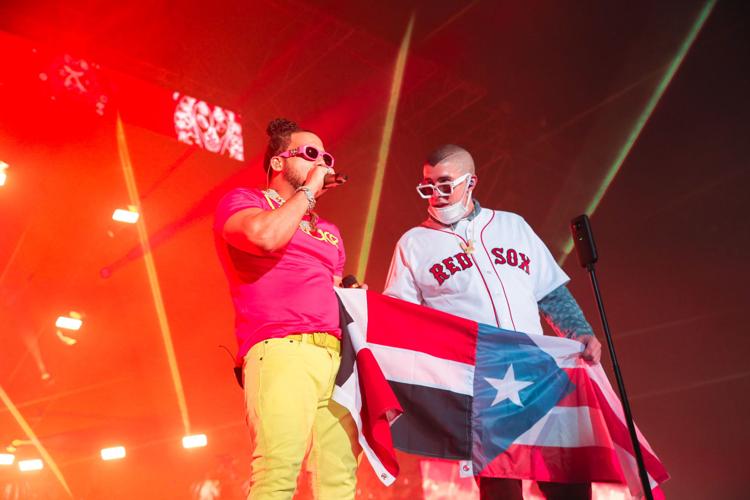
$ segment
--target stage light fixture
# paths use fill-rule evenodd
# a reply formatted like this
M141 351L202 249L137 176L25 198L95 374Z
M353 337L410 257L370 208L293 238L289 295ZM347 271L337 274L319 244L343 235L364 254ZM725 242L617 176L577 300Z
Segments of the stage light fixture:
M196 434L194 435L190 435L183 437L182 441L183 447L187 449L192 448L204 447L207 446L207 436L204 434Z
M0 453L0 466L8 466L12 465L15 461L15 455L11 453Z
M130 205L127 209L122 209L118 208L113 212L112 219L116 221L131 224L135 224L138 220L140 214L135 206Z
M121 459L126 456L126 451L125 447L121 446L115 446L117 447L112 447L101 449L100 453L102 460L107 461Z
M0 186L4 186L6 182L7 178L7 175L6 170L7 170L9 166L6 162L0 161Z
M18 462L18 466L20 471L25 472L36 471L44 469L44 462L40 459L28 459L26 460L22 460Z
M83 323L82 317L79 313L72 312L65 316L59 316L56 321L55 326L60 329L76 331L80 329Z

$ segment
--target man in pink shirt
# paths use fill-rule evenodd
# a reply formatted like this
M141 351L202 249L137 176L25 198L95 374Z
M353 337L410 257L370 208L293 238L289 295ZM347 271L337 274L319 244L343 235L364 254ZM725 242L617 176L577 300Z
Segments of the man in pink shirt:
M334 157L326 152L319 137L288 120L276 119L268 125L269 142L263 162L270 181L267 189L237 188L226 194L217 206L214 228L217 250L228 279L236 315L235 328L239 348L238 357L244 360L243 373L247 417L254 443L249 499L292 499L298 475L307 450L313 471L313 490L317 498L354 499L358 448L355 424L346 410L330 399L340 360L340 337L338 303L333 287L340 283L345 259L343 242L337 226L317 217L313 209L318 198L322 195L325 175L333 173Z

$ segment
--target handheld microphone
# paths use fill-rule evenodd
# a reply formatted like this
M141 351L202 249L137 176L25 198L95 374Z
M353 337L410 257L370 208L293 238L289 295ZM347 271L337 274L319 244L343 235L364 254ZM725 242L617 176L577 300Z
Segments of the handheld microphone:
M326 174L324 178L323 189L328 189L342 184L348 181L348 176L344 174L340 173L333 174Z
M589 218L585 213L572 219L570 226L575 246L578 256L580 265L585 268L591 270L593 266L598 260L598 254L593 235Z
M356 276L350 274L350 275L345 276L342 280L341 285L343 288L360 288L361 286L356 277Z

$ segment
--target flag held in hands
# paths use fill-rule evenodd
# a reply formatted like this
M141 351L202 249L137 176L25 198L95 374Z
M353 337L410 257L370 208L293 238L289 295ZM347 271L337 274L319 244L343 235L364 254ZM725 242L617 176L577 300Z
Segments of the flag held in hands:
M336 289L342 305L342 362L333 398L351 411L360 431L360 442L372 467L385 484L391 484L399 472L393 447L422 456L471 461L464 472L485 477L502 477L570 483L583 482L604 482L626 484L634 497L642 493L635 460L621 405L601 366L588 364L579 357L584 346L574 340L502 330L362 289ZM651 486L659 497L658 485L670 477L643 436L638 433Z

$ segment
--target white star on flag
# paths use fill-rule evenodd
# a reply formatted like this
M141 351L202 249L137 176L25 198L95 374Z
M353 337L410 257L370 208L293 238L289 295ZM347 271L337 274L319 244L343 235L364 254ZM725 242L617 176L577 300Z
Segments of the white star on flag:
M497 394L490 406L494 406L507 399L519 406L523 406L519 396L519 391L533 384L533 382L516 380L515 377L513 365L511 364L503 378L499 379L485 377L485 380L497 390Z

